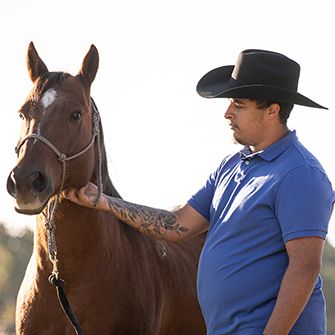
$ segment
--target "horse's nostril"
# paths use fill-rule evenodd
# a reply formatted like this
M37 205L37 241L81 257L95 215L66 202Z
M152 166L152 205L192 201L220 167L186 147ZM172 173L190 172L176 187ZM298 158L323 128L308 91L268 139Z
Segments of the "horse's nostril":
M39 193L43 191L46 187L46 179L44 175L40 172L33 172L30 178L31 183L31 187L33 191Z
M15 179L14 172L12 171L9 176L7 180L7 189L8 193L14 197L16 196L16 183Z

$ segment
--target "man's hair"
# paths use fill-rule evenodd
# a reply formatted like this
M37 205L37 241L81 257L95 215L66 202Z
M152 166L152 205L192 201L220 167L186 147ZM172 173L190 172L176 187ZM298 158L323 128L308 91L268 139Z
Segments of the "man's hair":
M294 104L285 103L273 102L275 101L258 100L254 99L254 101L256 101L257 108L262 109L264 109L270 106L274 103L278 104L280 107L279 115L280 121L282 124L286 125L287 121L294 106Z

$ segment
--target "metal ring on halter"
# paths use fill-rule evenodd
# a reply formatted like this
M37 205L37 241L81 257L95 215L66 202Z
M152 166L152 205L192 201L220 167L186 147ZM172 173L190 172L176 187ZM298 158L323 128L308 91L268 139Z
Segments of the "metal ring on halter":
M58 160L62 163L64 163L67 159L66 155L62 154L60 154L58 158Z

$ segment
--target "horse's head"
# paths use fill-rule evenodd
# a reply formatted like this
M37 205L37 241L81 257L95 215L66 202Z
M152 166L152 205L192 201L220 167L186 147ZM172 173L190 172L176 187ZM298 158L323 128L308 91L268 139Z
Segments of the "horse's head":
M90 87L96 75L99 59L97 49L92 45L84 59L79 73L75 76L61 72L49 72L46 66L36 51L34 44L30 43L27 55L27 64L30 77L33 83L32 91L19 111L22 122L20 138L17 148L18 160L16 165L9 175L7 182L7 191L16 199L15 210L25 214L36 214L41 212L47 204L50 198L66 187L73 186L77 187L86 184L93 176L95 165L95 151L92 116L93 110L90 95ZM64 158L73 157L64 164Z

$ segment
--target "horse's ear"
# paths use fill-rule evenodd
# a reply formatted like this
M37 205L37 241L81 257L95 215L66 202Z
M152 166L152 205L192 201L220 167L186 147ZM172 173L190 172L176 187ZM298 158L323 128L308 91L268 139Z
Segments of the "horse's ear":
M47 67L39 56L34 46L33 42L30 42L27 53L27 64L29 75L33 83L36 79L44 74L48 71Z
M97 48L92 44L89 50L84 59L80 70L78 74L79 76L83 78L86 83L87 83L89 87L95 78L98 69L99 63L99 56Z

